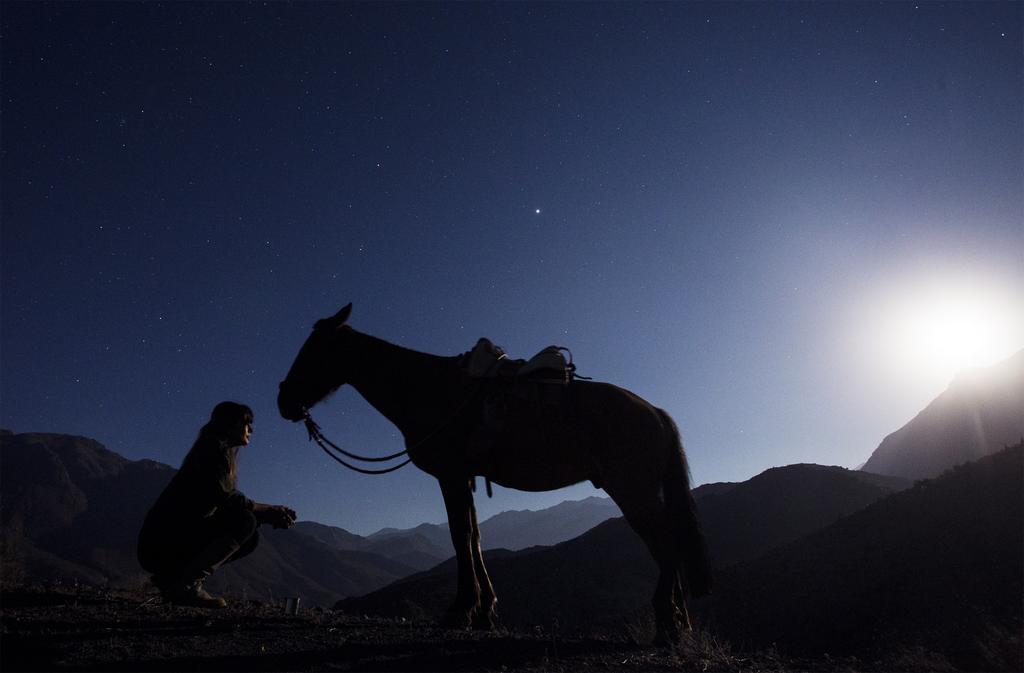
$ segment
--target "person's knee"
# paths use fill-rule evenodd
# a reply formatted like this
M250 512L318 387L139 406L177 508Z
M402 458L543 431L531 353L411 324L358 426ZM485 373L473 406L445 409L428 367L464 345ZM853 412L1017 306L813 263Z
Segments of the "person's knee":
M225 525L225 532L233 538L240 545L247 541L256 531L258 524L256 518L252 512L248 510L239 508L233 508L223 513L222 517Z
M244 542L253 536L258 527L258 522L254 514L248 510L243 510L238 523L238 530L239 534L236 538L240 543Z
M257 547L259 543L260 537L258 530L255 530L251 535L240 547L237 557L240 558L252 553Z
M239 545L237 549L224 563L228 563L236 561L247 556L254 552L258 545L260 536L258 531L254 531L250 537Z

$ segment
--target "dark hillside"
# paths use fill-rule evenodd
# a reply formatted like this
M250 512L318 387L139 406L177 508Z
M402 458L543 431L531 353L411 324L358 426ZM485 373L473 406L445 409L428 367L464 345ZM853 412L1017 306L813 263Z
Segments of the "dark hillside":
M653 587L655 566L639 538L621 517L604 522L580 537L552 547L538 547L522 551L488 550L484 556L499 599L498 609L503 623L522 627L557 622L563 626L583 628L605 624L610 616L615 623L621 622L621 616L644 606ZM370 594L341 600L334 607L347 613L438 619L456 594L456 570L453 558L431 570L411 576Z
M788 648L812 651L864 653L917 644L944 654L959 667L1019 670L1024 568L1024 445L1017 445L891 496L820 531L761 558L721 572L715 597L704 606L708 619L733 642L785 643Z
M734 488L737 484L736 482L714 482L701 485L692 489L693 496L698 500L703 497L714 494L722 494Z
M0 569L6 587L28 580L143 587L148 580L135 558L136 538L147 510L175 473L174 467L148 460L130 461L91 439L67 435L0 431ZM345 595L363 594L412 573L433 567L453 554L447 525L424 524L408 530L387 529L365 538L337 527L304 520L287 532L261 527L262 542L254 554L238 563L227 565L210 580L210 587L231 596L267 599L273 596L298 595L308 602L330 605ZM491 541L509 539L518 544L570 536L617 510L608 498L590 498L538 511L506 512L480 524Z
M371 587L381 587L414 571L398 561L367 552L338 550L310 537L287 530L276 530L263 525L260 529L261 544L252 555L236 563L224 565L207 583L211 590L229 595L267 600L297 594L308 604L329 606L340 596L364 593Z
M499 612L506 623L520 626L557 621L564 627L575 629L621 623L623 616L647 607L656 580L656 568L644 545L621 516L603 523L575 539L550 547L539 547L512 553L489 551L484 555L499 598ZM798 465L768 471L751 480L709 492L698 500L698 507L714 560L721 564L747 558L824 526L907 484L902 479L880 478L886 487L864 474L836 467ZM345 599L337 607L358 614L411 616L440 615L455 594L455 563L450 561L427 572L415 575L364 597Z
M365 538L336 526L331 526L312 521L299 521L294 524L293 530L318 540L329 546L345 550L359 550L364 543Z
M3 476L3 488L0 494L0 525L5 537L5 570L34 577L61 577L67 580L97 581L113 578L139 580L142 572L135 559L136 537L146 511L175 472L171 467L152 461L129 461L90 439L65 435L33 433L2 436L0 443L0 472Z
M974 670L1015 670L1019 663L1024 535L1024 447L1019 446L895 493L891 489L904 483L837 468L802 466L770 470L719 495L737 497L735 502L722 501L702 513L709 538L719 544L753 534L758 525L785 536L795 534L790 518L806 526L822 520L824 527L777 547L766 537L750 547L736 542L730 548L754 554L731 566L719 567L714 595L692 606L698 622L732 644L778 647L780 651L810 656L826 653L891 660L895 653L908 653L908 667L957 665ZM571 541L555 546L487 556L504 623L514 627L557 624L565 631L601 632L643 622L655 578L655 567L638 538L622 519L614 519ZM349 614L436 618L454 597L455 564L450 561L432 570L410 577L368 595L340 601L336 607ZM859 484L876 487L886 485L872 503L858 509ZM827 520L842 513L842 505L854 508L836 521ZM758 555L755 548L774 547ZM718 528L736 522L733 530Z
M724 567L736 562L753 558L773 548L824 527L894 492L910 486L911 482L900 478L869 474L839 467L808 464L798 464L770 469L742 483L731 484L730 488L704 494L698 488L695 493L701 520L716 567Z
M4 586L35 580L115 586L144 587L149 579L136 561L136 539L146 512L176 471L172 467L150 460L130 461L87 438L57 434L30 433L18 434L4 433L0 435L0 472L3 482L0 491L0 564ZM365 593L415 571L401 562L363 551L345 551L293 530L279 531L261 527L261 543L253 555L221 569L209 582L210 588L235 596L266 599L275 596L298 595L308 604L330 605L342 595Z

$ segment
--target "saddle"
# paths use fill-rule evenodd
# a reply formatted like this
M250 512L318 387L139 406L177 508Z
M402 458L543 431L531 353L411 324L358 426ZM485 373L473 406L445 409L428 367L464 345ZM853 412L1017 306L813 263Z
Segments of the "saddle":
M471 457L480 467L486 483L488 497L492 494L489 473L501 439L507 435L510 413L521 412L525 405L541 415L563 414L567 397L570 393L569 385L575 378L588 379L578 375L568 348L553 345L545 348L529 359L510 359L504 349L485 338L480 338L472 350L460 355L459 366L471 377L479 380L484 389L479 410ZM568 361L563 353L568 354Z
M545 348L529 359L511 359L504 350L486 338L480 338L472 349L461 356L460 365L470 377L488 379L502 379L510 382L525 381L540 383L568 385L576 376L571 353L568 348L553 345ZM568 361L564 355L563 351L569 355Z

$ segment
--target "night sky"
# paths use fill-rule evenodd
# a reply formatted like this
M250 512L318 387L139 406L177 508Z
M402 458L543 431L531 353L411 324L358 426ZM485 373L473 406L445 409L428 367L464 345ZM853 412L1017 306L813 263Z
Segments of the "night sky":
M858 466L880 442L940 393L963 362L914 361L925 338L950 331L912 316L952 300L987 309L968 322L995 339L984 365L1024 347L1022 3L626 3L618 4L2 3L2 255L0 428L87 435L131 459L150 458L178 466L215 403L226 398L251 404L256 414L254 441L242 454L240 487L257 500L291 505L304 517L362 533L445 519L436 481L412 467L382 478L344 472L275 411L276 390L314 321L353 301L353 327L414 349L453 356L486 336L520 358L553 343L571 348L581 374L627 387L672 414L681 428L695 483L744 480L769 467L799 462ZM347 387L315 411L326 434L353 451L383 455L401 447L398 431ZM598 493L589 483L543 495L496 489L493 500L477 495L481 519L505 509L537 508ZM908 338L907 318L926 333Z

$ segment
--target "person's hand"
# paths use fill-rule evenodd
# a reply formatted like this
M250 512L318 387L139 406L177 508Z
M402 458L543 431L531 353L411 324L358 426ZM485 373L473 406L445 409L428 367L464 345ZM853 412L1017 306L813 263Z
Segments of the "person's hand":
M290 508L282 505L277 505L268 507L268 522L276 529L286 529L291 527L294 523L297 517L296 512Z
M257 504L254 512L260 524L270 524L276 529L285 529L292 526L297 516L294 510L282 505L271 505Z

